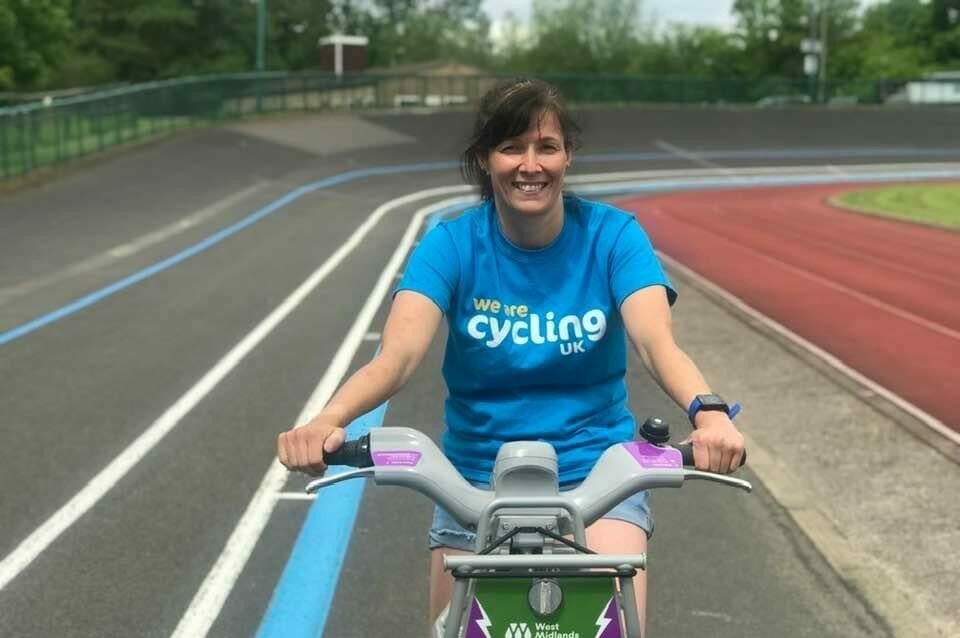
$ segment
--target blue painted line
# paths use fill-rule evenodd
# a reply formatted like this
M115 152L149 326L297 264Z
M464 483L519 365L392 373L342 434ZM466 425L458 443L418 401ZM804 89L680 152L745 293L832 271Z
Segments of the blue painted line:
M298 188L253 213L247 217L219 231L188 248L176 254L42 316L0 333L0 346L8 343L88 307L129 287L178 264L204 251L277 211L308 193L358 179L372 176L447 169L459 166L457 162L440 162L395 166L376 167L345 172Z
M240 221L219 231L196 244L172 256L42 316L0 333L0 347L88 307L129 287L180 263L200 253L275 212L304 195L317 190L372 176L442 170L459 167L459 162L434 162L405 165L384 166L348 171L298 188ZM862 157L878 156L891 157L939 157L960 156L960 152L950 149L877 148L859 149L824 148L819 149L721 151L690 151L699 157L706 159L784 159ZM676 159L677 154L666 152L592 154L578 156L577 161L586 163L597 162L640 161Z
M317 638L323 634L363 493L364 481L350 480L324 489L312 505L277 586L257 634L257 638ZM387 402L353 422L346 429L348 441L354 439L381 425L388 406ZM444 217L470 207L475 204L456 204L434 212L428 219L428 229ZM330 470L330 477L349 468L336 467Z
M322 635L332 603L338 578L350 539L365 484L362 480L349 480L324 489L311 507L257 634L257 638L317 638ZM356 420L346 429L349 440L365 434L382 423L387 407L386 403ZM330 476L352 468L331 468Z

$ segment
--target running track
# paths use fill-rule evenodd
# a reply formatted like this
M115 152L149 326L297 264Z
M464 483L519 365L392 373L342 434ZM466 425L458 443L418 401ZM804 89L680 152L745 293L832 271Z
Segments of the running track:
M933 415L949 427L960 432L960 404L957 400L956 372L960 348L960 233L846 212L827 204L828 197L859 187L847 184L806 187L778 187L679 193L621 200L617 203L635 213L658 249L673 257L871 379Z

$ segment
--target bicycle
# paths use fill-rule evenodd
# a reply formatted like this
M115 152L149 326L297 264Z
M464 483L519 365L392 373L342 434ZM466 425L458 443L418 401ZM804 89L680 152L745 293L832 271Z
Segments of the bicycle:
M326 486L354 478L372 477L378 485L401 485L416 490L446 509L462 525L476 531L475 554L444 557L444 569L451 571L455 581L451 602L433 625L433 638L642 638L632 580L638 569L646 569L646 555L598 555L585 546L585 529L621 501L642 490L664 487L681 487L685 479L709 480L751 492L752 484L741 479L693 469L692 445L669 446L669 427L662 419L650 418L639 428L640 440L613 445L605 451L583 482L571 490L559 491L557 457L553 447L544 442L522 441L504 443L497 454L489 491L469 484L425 434L407 427L379 428L325 456L325 464L359 468L308 483L306 491L311 494Z

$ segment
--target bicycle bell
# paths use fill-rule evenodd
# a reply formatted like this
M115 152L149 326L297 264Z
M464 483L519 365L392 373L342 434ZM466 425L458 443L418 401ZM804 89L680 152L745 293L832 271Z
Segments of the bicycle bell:
M659 417L649 417L639 428L639 433L641 437L650 443L656 445L663 445L669 442L670 436L670 427L668 423Z

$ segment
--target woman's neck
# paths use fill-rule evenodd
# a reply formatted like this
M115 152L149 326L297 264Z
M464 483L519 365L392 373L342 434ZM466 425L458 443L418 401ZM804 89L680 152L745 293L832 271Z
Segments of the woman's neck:
M563 228L564 222L564 208L563 201L561 197L553 208L546 213L537 215L527 215L515 212L495 202L495 206L501 229L507 239L514 245L520 248L532 250L543 248L551 244L559 235Z

